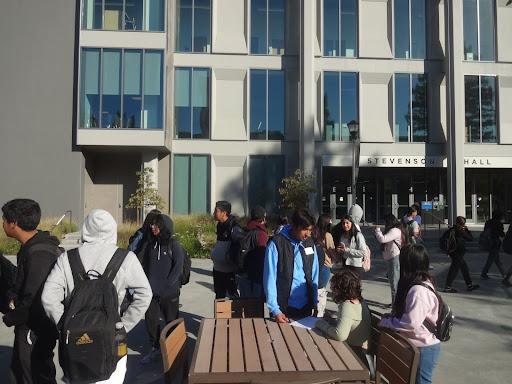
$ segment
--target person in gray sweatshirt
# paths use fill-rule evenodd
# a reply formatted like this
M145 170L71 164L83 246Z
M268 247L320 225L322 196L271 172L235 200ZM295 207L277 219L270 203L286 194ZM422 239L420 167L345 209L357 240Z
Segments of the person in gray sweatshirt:
M79 247L80 258L85 270L94 270L102 274L117 249L117 225L111 214L104 210L95 209L86 217L82 228L82 236L83 246ZM118 294L118 301L121 305L128 288L133 291L133 301L122 315L121 319L127 332L131 331L140 320L144 318L145 313L151 303L152 293L149 282L137 257L133 252L129 252L122 264L113 282ZM71 295L74 288L74 282L68 256L65 251L58 259L46 281L41 298L44 309L49 318L57 325L64 312L64 300ZM111 383L122 383L126 372L127 355L118 361L116 370L106 382Z

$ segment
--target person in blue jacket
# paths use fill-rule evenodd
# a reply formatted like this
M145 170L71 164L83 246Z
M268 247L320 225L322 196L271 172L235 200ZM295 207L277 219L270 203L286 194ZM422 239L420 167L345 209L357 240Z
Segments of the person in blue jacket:
M299 209L294 212L291 218L291 225L286 225L279 234L275 235L266 248L264 267L263 281L267 305L272 316L280 323L286 323L293 319L299 319L316 314L318 298L317 296L319 271L318 258L315 245L311 235L315 223L314 219L306 209Z

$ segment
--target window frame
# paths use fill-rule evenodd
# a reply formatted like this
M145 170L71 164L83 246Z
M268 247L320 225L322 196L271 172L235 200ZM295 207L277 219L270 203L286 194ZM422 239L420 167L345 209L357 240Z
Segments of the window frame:
M247 169L246 173L247 177L247 204L250 209L254 204L250 200L251 195L249 194L252 189L251 180L251 173L250 169L251 165L251 159L258 158L263 158L268 161L278 157L278 158L282 159L282 167L283 165L282 174L284 179L287 175L287 166L288 156L283 153L279 153L275 154L247 154ZM267 212L267 216L270 212ZM277 201L276 206L277 208Z
M412 48L413 44L412 31L412 4L411 2L415 0L408 0L408 15L409 47L409 57L396 57L396 37L395 28L396 30L395 4L396 0L393 0L392 19L392 31L393 45L392 43L393 58L396 60L427 60L428 52L428 30L427 24L428 0L421 0L424 2L425 16L424 32L425 44L425 48L424 57L419 58L417 57L412 57Z
M479 122L479 142L473 142L468 140L466 121L464 122L464 126L465 132L464 131L465 144L486 145L495 145L500 143L499 136L500 138L499 123L499 76L494 74L464 74L464 89L466 84L466 77L478 77L478 100ZM482 77L486 77L493 78L494 84L494 103L495 107L494 111L496 127L495 136L495 142L483 142L483 130L482 107ZM466 120L466 109L464 105L464 119ZM464 101L466 101L466 92L464 92Z
M467 59L467 54L464 48L465 44L464 25L464 11L465 13L464 1L462 1L462 6L463 8L461 21L462 19L463 57L463 61L468 62L497 62L497 8L496 0L492 0L493 8L492 17L493 15L493 29L492 33L493 41L493 48L494 58L490 60L481 60L481 30L480 7L480 0L476 0L476 14L477 18L474 24L477 29L477 53L478 59Z
M249 0L248 7L248 37L248 51L249 55L266 56L285 56L287 51L287 40L286 15L287 11L286 7L287 3L286 0L283 1L284 8L283 27L284 27L283 36L283 53L273 54L269 53L269 5L271 0L266 0L266 42L265 53L253 53L252 50L252 0Z
M195 34L195 4L196 0L190 0L192 5L191 6L191 51L183 51L178 49L178 45L179 33L178 29L179 23L177 22L179 5L180 0L174 2L174 13L175 17L174 36L174 53L191 54L212 54L213 22L213 11L212 7L213 3L213 0L209 0L209 9L210 11L209 16L210 20L209 31L209 44L206 44L208 48L206 52L202 51L195 51L195 44L194 40Z
M192 157L205 157L207 160L207 174L206 187L207 191L206 195L206 203L207 205L205 214L209 214L211 211L211 181L212 169L211 154L205 153L175 153L172 157L171 172L172 194L172 212L176 214L176 206L174 198L175 194L175 189L176 184L175 175L175 160L177 156L183 157L187 157L189 162L188 179L188 189L187 214L189 215L194 214L191 212L192 198L191 200L192 192L191 194L192 186Z
M325 51L324 37L325 35L325 0L322 0L322 28L321 55L324 57L340 57L348 59L357 59L359 55L359 1L355 0L355 45L354 56L341 55L342 34L342 30L341 26L342 24L341 19L342 13L342 9L341 5L343 0L338 0L338 23L337 27L338 31L338 50L339 54L335 55L327 55Z

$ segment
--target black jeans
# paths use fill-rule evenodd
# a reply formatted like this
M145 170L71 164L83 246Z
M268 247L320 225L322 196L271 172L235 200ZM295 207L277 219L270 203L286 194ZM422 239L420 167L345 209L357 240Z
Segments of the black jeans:
M214 292L215 290L216 299L222 299L228 296L232 298L238 297L237 286L234 272L221 272L214 269L213 272Z
M178 318L179 310L179 297L153 297L149 307L145 315L145 323L152 347L159 348L159 339L161 330L170 322Z
M487 260L481 273L482 275L486 275L489 271L490 268L493 263L494 262L502 276L505 276L505 271L500 259L499 251L499 247L498 249L494 249L490 251L489 252Z
M56 370L53 361L53 351L56 344L56 331L40 332L36 334L25 326L15 327L15 335L11 367L14 376L17 384L45 384L49 383L56 384Z
M446 280L446 287L451 287L453 282L457 275L460 269L465 282L467 286L472 286L472 281L470 277L468 266L464 259L465 252L455 253L449 255L451 259L451 263Z

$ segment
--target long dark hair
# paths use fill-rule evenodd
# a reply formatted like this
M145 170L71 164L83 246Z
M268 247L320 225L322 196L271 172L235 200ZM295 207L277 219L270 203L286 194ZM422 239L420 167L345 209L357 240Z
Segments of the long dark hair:
M317 244L325 242L325 237L326 233L330 233L331 231L331 219L330 215L326 214L323 214L319 216L317 223L314 229L314 233L313 237L314 237Z
M145 219L142 227L142 231L145 233L147 232L151 233L151 225L155 223L156 218L161 214L161 211L156 209L152 209L147 215Z
M409 291L413 285L427 281L429 281L434 285L434 279L429 273L429 257L427 251L423 245L417 244L409 244L401 248L399 259L400 263L400 278L398 284L396 296L393 306L393 313L395 317L399 318L404 314L406 298Z
M356 236L357 234L357 232L359 232L351 216L347 215L345 215L341 218L340 223L341 230L342 236L345 232L343 228L342 223L345 220L350 221L352 224L351 229L348 231L349 235L349 239Z
M391 229L395 228L399 228L401 227L401 223L391 212L384 217L385 226L383 234L387 234Z

